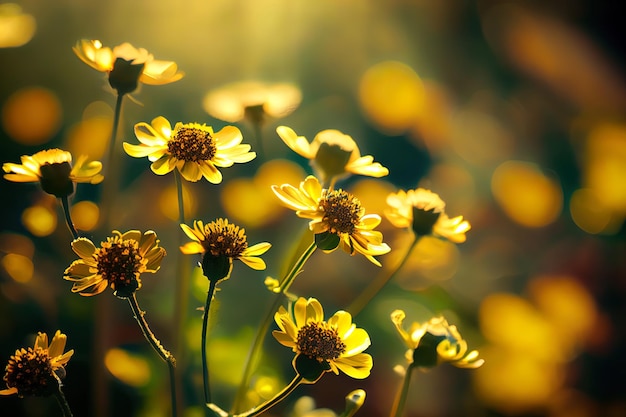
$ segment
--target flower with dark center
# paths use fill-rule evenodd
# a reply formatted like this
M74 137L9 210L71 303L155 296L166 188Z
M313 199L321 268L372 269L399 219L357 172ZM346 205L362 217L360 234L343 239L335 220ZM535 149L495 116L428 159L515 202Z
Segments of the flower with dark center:
M342 190L332 190L324 193L319 203L319 205L324 214L322 221L327 223L329 227L328 231L337 234L341 233L348 234L353 234L365 212L357 198Z

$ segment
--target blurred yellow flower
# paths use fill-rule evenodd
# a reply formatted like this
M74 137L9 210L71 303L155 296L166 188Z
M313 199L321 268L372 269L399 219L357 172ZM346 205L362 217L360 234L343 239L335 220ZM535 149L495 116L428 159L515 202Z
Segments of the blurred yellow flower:
M333 190L323 189L317 178L313 176L309 176L296 188L289 184L284 184L280 186L273 185L272 189L281 202L287 207L296 211L296 215L302 218L310 219L309 228L317 236L327 233L338 237L338 245L330 248L320 248L328 252L332 251L339 246L346 252L352 255L356 252L360 253L377 266L382 266L373 256L383 255L390 251L389 246L383 242L382 233L374 230L381 222L380 216L373 214L365 215L365 211L358 199L344 190Z
M445 204L437 194L422 188L406 191L400 190L396 193L392 193L386 198L389 209L385 211L386 218L397 228L410 228L418 235L428 235L433 234L447 239L455 243L463 243L466 239L465 234L471 227L468 221L464 220L462 215L450 219L444 211Z
M338 374L340 370L352 378L361 379L368 377L373 365L372 357L362 352L370 346L370 339L368 334L364 329L358 328L352 322L352 316L347 311L337 311L328 321L324 321L324 314L322 305L314 298L307 299L300 297L293 306L293 314L281 306L274 318L280 330L274 330L272 334L280 344L291 348L296 353L296 357L302 355L328 366L328 370Z
M40 182L44 191L57 197L66 197L74 192L74 183L84 183L99 184L104 178L100 173L103 165L98 161L87 162L87 156L80 156L73 168L71 164L72 160L71 153L57 149L39 151L31 156L25 155L21 157L22 164L8 163L3 163L4 178L10 181L19 182Z
M475 350L468 352L467 342L462 338L455 325L449 325L446 319L442 317L435 317L424 323L412 322L408 332L403 328L403 323L406 313L402 310L394 310L391 314L391 319L404 342L409 349L405 354L411 366L432 367L440 363L448 362L457 367L474 369L482 366L484 360L478 358L479 352Z
M159 175L164 175L176 169L181 173L186 180L196 182L203 177L213 184L219 184L222 180L222 175L216 167L229 167L236 163L247 163L256 157L256 152L250 152L250 145L240 143L243 139L240 130L233 126L226 126L215 134L211 127L203 124L193 123L185 124L178 122L172 130L170 121L160 116L152 120L150 125L144 122L137 123L134 128L136 136L141 143L137 146L124 141L123 146L128 155L139 158L147 156L152 163L151 168L153 172Z
M107 237L107 242L102 242L100 248L96 248L92 241L86 238L75 239L72 243L72 249L81 259L75 261L65 270L64 279L75 282L71 290L85 296L92 296L101 293L110 285L115 295L121 298L127 298L142 286L140 275L144 273L156 273L160 268L160 264L166 253L164 248L159 247L159 241L154 231L147 231L142 233L136 229L122 233L114 229L112 237Z
M304 136L298 136L293 129L285 126L279 126L276 130L280 137L291 150L310 160L312 165L318 172L323 181L330 181L334 178L349 174L363 175L378 178L388 175L389 171L379 163L373 161L373 155L361 156L358 146L351 137L337 130L329 129L319 132L310 144Z
M34 344L34 348L23 348L16 350L15 354L10 357L4 378L8 388L0 391L0 395L11 395L16 394L20 397L29 396L47 396L59 391L60 379L65 376L64 367L73 354L73 350L64 353L67 336L57 330L49 346L47 334L39 332Z

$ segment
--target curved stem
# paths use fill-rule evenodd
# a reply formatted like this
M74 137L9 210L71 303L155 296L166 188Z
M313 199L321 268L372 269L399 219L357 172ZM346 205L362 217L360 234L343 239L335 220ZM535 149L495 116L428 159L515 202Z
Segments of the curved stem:
M71 216L69 204L68 196L65 196L60 198L65 217L66 222L67 226L70 231L72 235L74 240L79 238L78 232L77 231L74 226Z
M201 350L202 362L203 382L204 390L205 404L211 403L211 398L209 377L208 368L206 346L207 338L208 320L211 302L216 289L217 280L209 280L209 287L203 316Z
M401 388L398 392L395 398L393 406L390 413L390 417L400 417L404 409L407 397L411 379L412 373L414 369L413 365L409 365L406 371Z
M175 373L174 371L176 360L172 354L163 347L161 343L150 329L144 317L145 312L141 310L138 304L135 292L128 299L131 309L138 324L141 329L144 336L151 346L156 352L168 365L170 380L170 390L171 398L172 416L176 417L177 413Z
M250 379L258 361L264 340L275 313L285 298L285 294L293 283L296 277L303 267L305 263L314 252L316 248L314 241L301 255L275 291L277 294L263 322L257 330L253 343L247 357L244 369L244 373L234 401L232 411L237 412L244 398L250 382Z
M66 400L64 394L62 390L60 380L59 383L58 391L56 391L54 395L62 411L63 415L63 417L73 417L73 415L69 406L69 405Z
M289 395L296 387L302 383L303 377L297 374L292 381L284 388L271 399L262 404L243 413L239 414L235 414L234 417L251 417L256 416L266 411L281 401Z
M362 311L362 310L385 285L400 271L410 257L411 254L419 241L419 236L414 236L413 240L404 257L390 275L387 275L383 273L379 274L374 280L370 281L369 285L362 291L346 310L351 313L353 317Z

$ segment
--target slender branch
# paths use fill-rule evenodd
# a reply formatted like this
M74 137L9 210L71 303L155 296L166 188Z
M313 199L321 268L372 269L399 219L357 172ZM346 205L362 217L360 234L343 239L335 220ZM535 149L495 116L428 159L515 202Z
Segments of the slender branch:
M70 408L68 403L67 402L61 387L61 382L59 381L58 391L57 392L56 390L54 395L63 413L63 417L73 417L73 415Z
M351 313L353 317L362 311L362 310L374 297L403 267L419 241L418 237L414 236L413 241L402 259L392 273L387 275L383 272L378 275L374 280L370 281L369 285L362 291L346 310Z
M209 375L208 368L206 346L207 340L208 320L211 304L215 291L217 280L209 280L209 287L203 316L201 350L202 362L203 380L205 404L212 403L211 399Z
M69 204L68 196L65 196L60 198L65 217L66 222L67 226L70 231L72 235L74 240L79 238L78 232L77 231L74 226L71 216Z
M403 382L401 388L398 392L395 398L393 406L390 413L390 417L400 417L404 409L407 397L413 371L415 369L411 363L408 367L404 376Z
M176 384L174 368L175 368L176 360L170 352L166 350L150 329L144 317L145 312L141 310L138 304L135 292L128 299L131 309L138 324L141 329L143 334L150 345L156 352L168 365L170 377L170 388L171 398L172 416L176 417L177 413Z
M292 267L287 275L281 282L279 286L276 290L277 294L264 320L258 329L254 340L246 360L242 380L236 394L232 410L234 412L238 411L247 391L251 377L259 359L263 343L266 335L275 313L285 298L285 294L293 283L296 277L303 267L305 263L315 251L316 246L313 242L303 253Z
M179 224L185 223L184 205L183 192L183 186L180 172L176 168L174 171L175 182L177 190L178 208L179 215L178 220Z
M113 159L115 149L115 145L117 137L117 133L119 128L122 104L123 99L125 94L118 94L116 100L112 130L111 138L109 143L108 160L109 166L111 166Z
M275 405L284 399L298 386L302 383L303 379L302 375L296 375L292 381L284 388L271 399L262 404L243 413L239 414L235 414L234 417L253 417L258 415L268 410Z
M189 270L188 263L186 262L182 253L178 250L177 263L178 278L176 288L176 306L175 310L176 334L176 344L175 349L180 360L184 363L185 357L180 358L182 352L184 340L183 331L187 318L187 310L188 306L187 297L189 293ZM182 246L185 235L180 226L185 223L183 192L183 185L181 176L178 170L174 170L174 174L177 191L178 201L178 209L179 213L178 220L179 246Z

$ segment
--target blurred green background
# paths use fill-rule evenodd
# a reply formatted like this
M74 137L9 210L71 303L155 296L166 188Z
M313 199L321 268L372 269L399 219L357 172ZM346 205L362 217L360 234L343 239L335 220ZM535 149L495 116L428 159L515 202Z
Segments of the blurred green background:
M187 219L211 220L223 215L245 228L250 242L271 241L265 274L236 263L232 279L221 285L213 321L210 345L215 399L227 408L233 397L252 334L272 300L262 281L266 275L278 277L307 223L279 205L269 190L270 184L297 183L311 170L306 161L287 148L274 129L285 124L311 141L317 132L333 127L353 137L364 155L371 155L391 171L380 180L352 177L338 184L359 196L368 213L383 214L387 193L423 186L442 196L449 216L463 215L473 226L465 243L457 245L426 238L401 273L354 320L371 334L374 369L365 381L327 374L318 385L303 387L268 415L287 415L297 396L312 395L320 406L341 411L346 393L360 387L368 392L361 416L386 416L401 380L392 368L403 361L404 348L388 317L393 309L403 308L409 321L423 321L442 312L487 362L475 372L443 366L414 378L406 416L626 416L625 309L626 89L620 15L613 3L587 1L321 0L106 1L33 0L0 5L0 153L3 162L19 162L19 157L55 146L102 160L110 133L115 99L102 75L82 63L70 49L80 39L98 39L111 48L125 41L147 49L158 59L173 60L186 75L181 81L163 86L142 86L124 105L118 140L122 188L113 203L113 228L155 230L168 253L158 274L145 276L138 297L156 334L178 356L185 416L202 416L199 336L206 281L195 271L188 300L186 324L179 326L173 297L181 268L191 270L197 258L180 256L174 176L154 176L147 161L124 156L119 141L136 143L132 125L161 115L172 121L207 123L218 129L229 123L208 112L207 94L227 84L247 80L288 84L301 94L284 117L267 119L260 138L244 120L234 121L254 149L260 139L265 153L251 163L223 169L223 184L185 183ZM75 259L59 205L36 185L0 182L0 187L0 359L5 362L17 348L32 345L35 333L62 330L75 353L68 366L64 390L75 416L168 416L166 368L144 342L127 306L108 291L92 299L72 294L62 272ZM356 255L315 253L292 289L297 295L320 298L328 316L349 304L369 281L392 270L408 245L408 235L384 220L380 228L393 252L380 258L382 270ZM291 379L291 353L268 336L263 362L253 382L258 403ZM97 243L107 237L97 213L101 186L80 185L75 195L73 212L78 228ZM61 414L52 398L0 398L2 416L49 416Z

